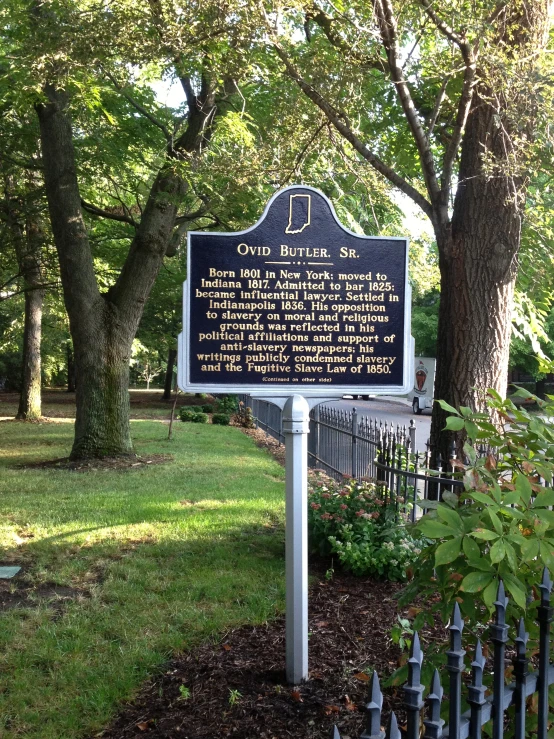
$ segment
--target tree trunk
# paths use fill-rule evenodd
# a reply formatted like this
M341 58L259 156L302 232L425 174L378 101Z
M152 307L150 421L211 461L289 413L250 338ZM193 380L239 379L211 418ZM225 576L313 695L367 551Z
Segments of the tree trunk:
M439 315L435 396L455 407L467 406L478 412L486 407L485 390L491 388L505 398L507 389L513 296L517 271L522 219L528 175L524 166L527 142L533 138L535 113L526 88L518 89L518 74L527 79L534 60L547 41L549 0L533 0L533 2L508 3L498 21L497 43L504 46L508 80L512 74L511 86L497 72L481 71L479 78L484 81L477 85L462 144L458 182L451 225L435 225L441 276L441 297ZM431 444L435 457L439 452L444 460L449 459L453 441L458 455L462 455L463 435L443 432L447 414L435 403L432 416Z
M463 405L479 411L485 408L485 388L494 388L502 397L506 395L511 328L512 302L517 268L517 255L519 250L523 199L523 182L507 172L506 154L512 147L506 127L498 125L498 112L483 97L477 99L470 115L462 147L459 179L451 227L440 230L437 234L441 280L441 293L438 330L435 396L455 407ZM463 439L461 434L443 433L447 414L435 403L432 416L431 445L435 456L439 451L444 461L450 457L452 440L456 442L458 455L462 452ZM484 169L485 154L492 158L496 166L493 176L486 176Z
M101 294L96 281L88 237L82 215L70 119L67 111L68 99L66 92L48 86L45 90L48 102L37 106L41 135L46 190L53 232L59 259L66 309L68 313L75 356L76 381L76 412L75 439L71 454L73 459L132 453L132 445L130 431L128 381L132 342L142 315L143 307L158 273L173 232L178 205L184 190L184 184L171 166L161 170L153 183L148 200L125 262L116 284L106 294Z
M72 344L71 340L68 340L66 345L67 363L67 393L74 393L76 388L75 375L75 365Z
M74 339L76 376L83 379L76 385L76 412L75 437L71 455L72 459L133 454L129 417L130 410L129 391L129 361L132 341L118 335L118 320L102 299L98 307L96 323L89 336L81 336L79 331Z
M167 368L166 370L164 382L164 390L162 398L164 400L171 400L171 395L173 383L173 374L177 353L177 349L169 349L168 354Z
M22 384L17 415L17 419L28 420L36 420L41 418L41 346L42 312L44 289L28 289L25 294L25 314L23 352L23 371Z
M5 188L7 220L11 231L19 269L22 276L25 290L25 307L21 390L16 418L22 420L38 420L41 416L41 348L42 310L44 295L41 270L41 250L43 242L42 232L35 216L25 215L30 203L25 197L17 194L15 182L6 177Z

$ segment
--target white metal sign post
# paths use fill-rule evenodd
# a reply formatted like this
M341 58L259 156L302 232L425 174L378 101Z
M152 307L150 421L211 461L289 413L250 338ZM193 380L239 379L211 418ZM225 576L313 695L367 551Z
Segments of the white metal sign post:
M307 561L308 557L307 526L307 469L308 465L307 446L307 435L309 431L309 406L305 398L295 394L288 398L283 409L282 426L286 447L286 532L285 536L286 578L286 675L288 684L298 684L308 678L308 574Z
M189 232L187 278L184 288L183 327L178 346L178 385L184 392L246 393L273 403L281 408L286 447L286 673L289 684L298 684L308 678L307 525L307 486L309 410L322 401L338 399L344 394L405 394L411 389L413 373L413 340L410 335L411 296L407 268L408 239L357 235L340 225L330 201L320 191L305 186L292 186L274 194L256 226L237 233Z

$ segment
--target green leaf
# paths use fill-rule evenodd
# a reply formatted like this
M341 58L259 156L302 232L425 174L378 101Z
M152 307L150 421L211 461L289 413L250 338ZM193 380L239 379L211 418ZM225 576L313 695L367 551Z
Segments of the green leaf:
M539 553L539 541L534 538L532 539L528 539L525 544L521 546L521 555L524 561L531 561L537 557Z
M436 402L438 402L442 409L458 416L460 415L458 411L452 406L447 403L447 402L443 400L439 400Z
M446 419L446 424L445 429L452 431L458 431L464 429L465 423L463 419L457 416L451 416Z
M459 504L459 496L452 492L447 490L442 493L442 502L449 507L453 509L457 508Z
M528 506L532 495L532 490L531 485L527 477L523 474L519 474L516 479L515 486L525 504Z
M467 592L479 592L491 582L493 575L487 572L471 572L463 580L461 584L461 589Z
M550 506L554 505L554 489L549 489L539 493L536 497L533 503L533 508L546 506Z
M498 580L494 577L489 584L484 590L482 594L483 601L489 610L492 610L495 599L496 601L496 596L498 588Z
M453 536L455 532L452 528L432 519L423 520L417 525L417 529L425 536L434 539L449 537Z
M477 543L472 539L468 536L464 536L462 545L465 556L469 559L477 559L481 557L480 549Z
M519 567L517 558L516 553L513 547L509 542L504 539L504 542L506 554L506 558L510 567L513 572L517 572Z
M493 502L491 496L486 494L475 491L468 492L468 494L471 498L481 503L486 506L490 506Z
M456 511L449 507L444 505L439 505L437 509L437 514L439 518L440 518L453 529L457 531L463 531L462 522L460 516Z
M472 568L480 571L489 572L493 572L495 571L487 558L483 557L475 558L468 559L467 565Z
M524 610L526 607L526 591L524 586L519 579L509 573L504 573L503 578L504 584L518 606Z
M503 538L499 538L493 545L491 548L490 553L491 562L496 563L500 562L504 557L506 553L506 549L505 544Z
M501 522L497 514L493 510L489 509L487 513L496 531L501 536L503 532L503 527Z
M491 541L497 539L499 535L488 529L479 528L475 530L472 534L475 538L480 539Z
M519 504L521 500L521 496L519 491L515 490L508 493L504 496L502 501L504 505L515 505Z
M447 564L455 560L460 555L461 547L462 537L457 537L439 545L435 552L435 566L437 567L441 565Z
M470 420L465 420L465 426L467 433L468 437L473 441L477 439L479 431L478 427L474 422Z

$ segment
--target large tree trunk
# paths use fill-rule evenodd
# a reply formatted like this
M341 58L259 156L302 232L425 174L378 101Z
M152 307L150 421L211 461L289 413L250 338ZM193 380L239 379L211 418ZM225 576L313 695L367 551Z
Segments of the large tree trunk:
M129 360L132 342L125 331L121 336L121 321L100 295L95 311L94 327L87 326L87 335L76 327L74 336L76 376L83 379L76 384L76 412L75 435L71 456L77 458L124 455L133 453L129 419L130 406L129 397Z
M477 411L486 409L485 390L490 387L505 398L507 387L513 297L517 271L526 184L518 139L522 136L532 138L534 118L528 97L512 85L512 89L505 89L501 79L497 79L495 89L482 83L477 86L462 145L458 182L451 225L444 227L435 225L441 276L441 298L439 316L435 397L446 401L454 407L467 406ZM544 45L548 14L546 0L539 0L531 6L507 6L505 17L499 28L499 39L507 45L506 62L517 62L524 51L541 49ZM431 430L431 444L435 457L439 452L444 460L448 459L454 443L458 455L462 454L463 434L444 433L446 414L435 402Z
M162 399L166 400L170 400L171 396L173 381L173 374L177 353L177 349L168 349L168 356L167 367L165 375L164 384L164 390L163 394Z

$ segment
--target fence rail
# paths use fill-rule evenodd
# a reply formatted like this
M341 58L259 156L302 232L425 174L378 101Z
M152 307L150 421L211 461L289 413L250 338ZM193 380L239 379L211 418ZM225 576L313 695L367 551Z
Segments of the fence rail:
M441 492L462 487L462 483L454 478L453 468L439 458L433 472L429 471L431 467L431 456L428 444L425 451L416 451L417 442L415 425L412 419L410 426L383 423L375 419L362 416L355 410L347 411L322 404L315 407L310 414L310 432L308 436L308 467L323 469L329 476L339 479L346 475L359 479L370 478L385 482L387 487L396 493L397 498L404 497L411 506L411 518L415 520L418 501L437 498ZM257 426L281 443L285 443L282 428L281 411L275 404L242 394L240 401L251 408Z
M513 639L514 657L510 660L513 667L514 682L505 685L506 663L505 648L509 640L509 627L506 621L507 600L502 580L497 591L494 622L490 627L490 640L494 648L492 669L493 693L486 696L487 689L483 681L486 665L480 640L476 645L471 667L471 681L466 690L469 709L462 711L462 676L466 669L464 658L466 653L462 646L463 621L456 602L450 624L450 648L446 653L449 690L448 724L445 728L441 715L443 692L439 671L435 670L426 700L427 706L426 716L423 721L422 739L481 739L482 727L492 720L492 739L502 739L506 721L506 711L514 705L513 730L514 739L524 739L526 730L526 699L532 695L538 693L537 739L546 739L548 732L548 689L554 682L554 667L550 662L551 625L554 610L551 606L552 581L545 567L540 587L541 599L536 618L539 627L538 656L538 670L528 672L530 660L527 653L528 634L521 618ZM422 715L425 707L423 697L426 687L420 682L423 656L417 631L413 637L408 664L408 680L404 687L404 707L407 713L407 721L404 739L419 739ZM390 717L386 732L381 729L382 721L381 712L383 699L377 674L375 670L370 681L365 728L359 739L402 739L394 712ZM340 739L339 731L335 726L332 738Z

